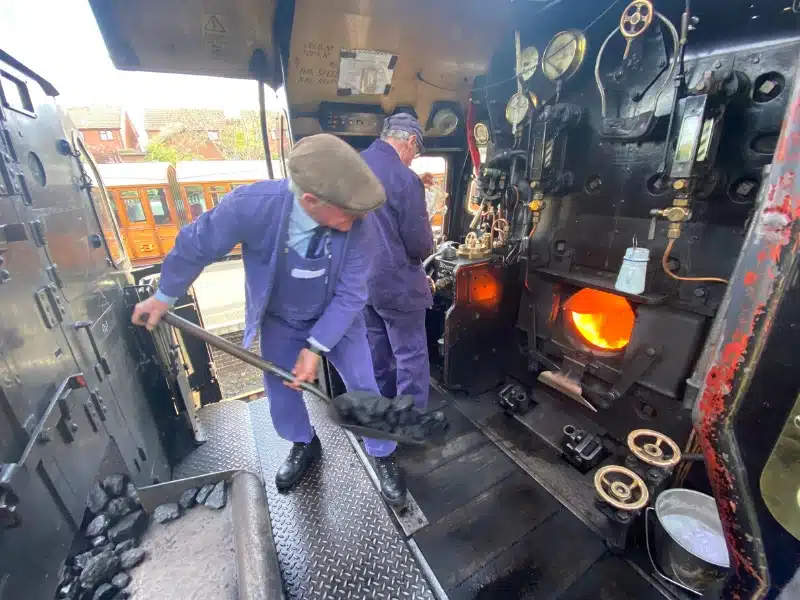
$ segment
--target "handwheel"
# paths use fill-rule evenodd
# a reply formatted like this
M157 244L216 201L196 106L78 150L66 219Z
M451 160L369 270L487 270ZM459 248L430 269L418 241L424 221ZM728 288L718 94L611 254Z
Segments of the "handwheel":
M643 462L649 465L657 467L666 468L674 466L680 462L681 456L681 451L677 444L669 437L659 432L646 429L638 429L630 432L627 439L627 443L629 448L634 455ZM641 438L652 438L653 442L642 443Z
M621 16L619 29L621 33L626 40L626 47L623 58L627 58L629 53L631 43L633 39L643 34L649 27L652 23L655 12L651 0L635 0L626 7Z
M649 492L643 480L632 471L624 467L616 465L608 465L598 470L594 478L594 483L597 494L604 502L617 509L625 511L636 511L646 506L649 500Z

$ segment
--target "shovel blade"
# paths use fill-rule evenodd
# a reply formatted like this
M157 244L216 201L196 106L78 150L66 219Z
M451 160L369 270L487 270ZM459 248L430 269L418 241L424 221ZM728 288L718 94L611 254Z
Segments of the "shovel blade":
M333 398L329 410L332 420L344 428L359 436L395 441L399 443L430 446L442 443L442 435L448 426L446 416L439 411L425 414L414 407L413 398L406 396L391 399L369 392L349 392Z

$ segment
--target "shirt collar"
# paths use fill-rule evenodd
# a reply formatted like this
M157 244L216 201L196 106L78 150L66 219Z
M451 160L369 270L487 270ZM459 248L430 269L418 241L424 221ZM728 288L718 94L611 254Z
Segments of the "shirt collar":
M320 225L305 211L305 210L300 203L297 194L294 194L294 202L290 218L292 222L299 231L309 231L314 229Z

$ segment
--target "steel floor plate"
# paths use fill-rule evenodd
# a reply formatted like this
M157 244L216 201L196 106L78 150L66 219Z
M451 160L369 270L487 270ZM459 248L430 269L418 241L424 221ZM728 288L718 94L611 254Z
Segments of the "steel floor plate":
M263 479L255 442L253 437L250 411L247 403L237 400L230 400L209 405L198 410L198 417L205 429L208 441L196 448L174 468L173 475L175 479L228 470L239 469L254 473Z
M329 420L323 403L307 395L306 402L323 447L323 457L296 488L287 493L278 493L272 477L288 451L290 444L279 438L272 427L267 399L250 403L253 427L267 490L275 540L287 595L291 599L415 600L435 598L424 575L391 519L388 510L371 482L344 431Z

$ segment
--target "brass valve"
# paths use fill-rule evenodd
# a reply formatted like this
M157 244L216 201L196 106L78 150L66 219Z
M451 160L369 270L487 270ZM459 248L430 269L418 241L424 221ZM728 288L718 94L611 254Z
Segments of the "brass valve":
M664 218L670 222L667 233L667 239L676 239L680 237L683 223L687 221L691 218L692 213L690 208L686 206L687 202L682 199L676 199L675 203L680 205L674 205L665 209L654 209L650 211L652 218L649 239L653 239L655 231L655 221L656 217Z
M691 211L688 207L682 206L672 206L665 209L654 209L650 211L651 216L664 218L673 223L681 223L689 220L691 216Z

